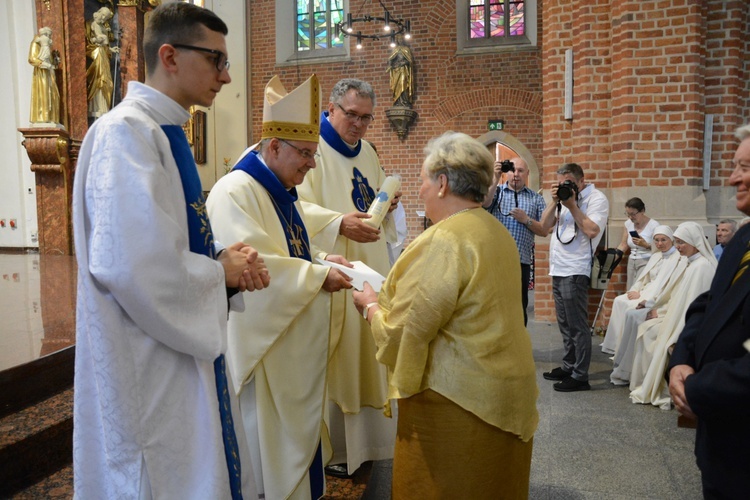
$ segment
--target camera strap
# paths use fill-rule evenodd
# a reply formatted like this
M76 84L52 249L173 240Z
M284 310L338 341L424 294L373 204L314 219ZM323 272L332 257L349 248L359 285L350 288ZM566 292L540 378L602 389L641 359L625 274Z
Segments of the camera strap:
M556 232L556 236L558 240L561 244L566 245L570 244L574 241L577 236L577 224L573 220L574 233L572 237L567 241L563 241L560 237L560 225L562 205L559 201L557 204L557 217Z
M495 199L496 205L498 210L502 216L509 217L511 216L510 211L507 213L503 213L502 203L505 189L506 185L509 189L507 182L499 186L498 185L499 196L496 191ZM513 189L515 200L515 207L517 208L519 207L518 198L518 192Z

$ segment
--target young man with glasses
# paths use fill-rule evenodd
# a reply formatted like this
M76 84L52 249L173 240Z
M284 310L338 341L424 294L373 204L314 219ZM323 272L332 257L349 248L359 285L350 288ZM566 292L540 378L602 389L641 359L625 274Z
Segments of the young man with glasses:
M73 460L75 494L82 498L257 498L249 455L231 379L226 372L228 289L250 290L264 288L270 282L265 265L254 249L242 242L223 249L213 239L195 161L182 129L192 105L210 106L223 86L231 81L225 65L227 25L212 12L188 3L177 2L162 5L152 12L143 40L147 71L145 84L130 82L125 100L93 123L82 144L73 189L73 222L78 272ZM205 50L177 48L181 44ZM238 306L242 296L231 298Z
M247 303L244 311L230 314L228 359L240 401L244 426L253 458L258 493L266 498L320 498L324 492L324 453L330 446L321 446L329 343L329 318L331 293L350 287L350 279L337 269L321 265L316 261L323 253L311 245L296 189L307 173L316 168L320 110L320 92L317 76L313 76L288 94L277 75L265 87L261 142L239 160L232 170L215 184L207 201L207 208L217 238L249 243L263 255L274 278L274 286ZM347 260L330 253L325 260L347 265Z
M309 173L298 189L312 242L327 252L342 255L350 261L362 261L383 276L387 275L390 267L385 237L397 241L395 226L388 216L379 230L363 223L367 211L386 176L381 167L376 153L367 141L362 140L374 118L375 95L371 85L360 80L346 78L340 81L333 88L327 108L320 118L321 127L318 151L321 156L318 167ZM328 375L329 427L334 448L333 467L326 468L327 472L341 476L353 473L364 461L392 458L395 439L395 422L383 416L383 410L387 402L386 368L375 359L376 349L369 325L357 311L349 291L333 295L331 311L331 349ZM396 208L397 196L390 208Z

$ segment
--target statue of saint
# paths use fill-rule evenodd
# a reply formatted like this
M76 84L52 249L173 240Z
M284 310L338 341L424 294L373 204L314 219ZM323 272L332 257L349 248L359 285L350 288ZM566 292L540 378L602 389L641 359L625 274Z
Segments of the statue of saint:
M93 20L86 22L86 53L91 62L86 73L87 80L88 116L97 118L110 110L114 87L111 71L110 61L113 53L119 53L119 47L110 47L112 34L109 22L113 16L112 11L105 6L93 13Z
M404 45L398 45L388 59L390 78L390 87L394 105L411 108L414 90L413 75L412 71L413 67L413 55L409 47Z
M31 43L29 51L28 62L34 67L32 81L30 123L60 123L60 94L56 83L55 70L59 64L59 55L51 50L52 38L52 30L48 27L42 27Z

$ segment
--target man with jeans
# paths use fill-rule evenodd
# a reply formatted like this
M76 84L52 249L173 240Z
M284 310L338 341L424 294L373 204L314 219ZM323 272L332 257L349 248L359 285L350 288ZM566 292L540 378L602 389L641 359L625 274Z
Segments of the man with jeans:
M591 355L592 341L588 323L588 292L594 252L602 236L608 217L609 205L606 196L592 184L586 184L581 166L570 162L557 171L558 185L552 188L552 201L543 212L541 222L543 229L547 231L553 228L550 245L550 274L553 280L553 292L558 324L563 338L564 352L562 366L543 374L545 379L557 381L553 387L556 391L567 392L589 390L588 371Z
M524 326L528 321L527 309L528 303L528 292L532 267L534 235L545 236L549 235L543 229L539 221L545 206L543 197L527 187L529 171L525 161L517 157L510 160L513 165L513 171L509 172L505 183L498 185L502 176L503 162L496 161L494 167L494 175L493 184L488 191L483 206L499 220L508 230L516 242L520 257L522 281L522 301L524 316Z

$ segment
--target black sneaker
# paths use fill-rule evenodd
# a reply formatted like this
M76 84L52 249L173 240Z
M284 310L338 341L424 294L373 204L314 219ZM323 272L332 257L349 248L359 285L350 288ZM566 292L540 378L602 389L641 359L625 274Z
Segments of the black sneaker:
M575 379L571 377L567 377L563 381L553 384L553 390L561 392L570 392L590 390L591 388L588 381L580 381Z
M562 367L558 367L548 372L543 372L543 378L549 380L561 381L571 376L571 372L568 372L562 369Z

